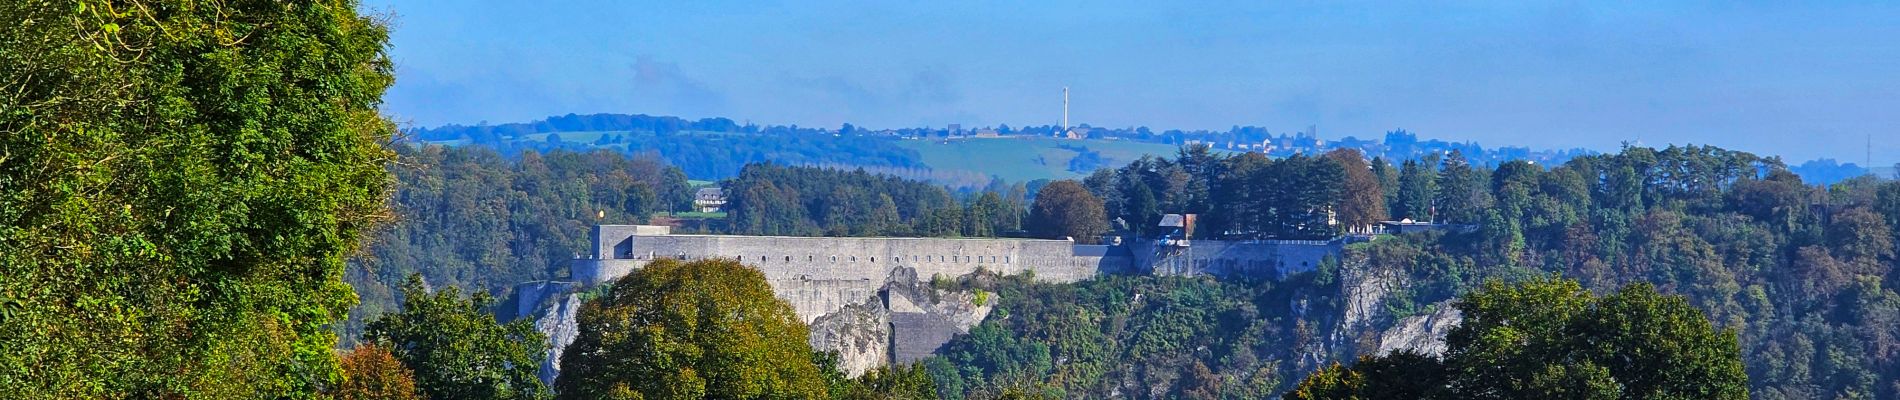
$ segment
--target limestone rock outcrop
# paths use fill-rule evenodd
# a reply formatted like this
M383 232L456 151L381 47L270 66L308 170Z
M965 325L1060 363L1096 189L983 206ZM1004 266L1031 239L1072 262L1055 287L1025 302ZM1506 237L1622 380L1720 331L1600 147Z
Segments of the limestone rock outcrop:
M907 363L926 357L957 335L966 333L982 321L995 306L994 295L980 295L973 291L939 289L917 277L914 269L898 268L893 271L872 301L848 306L841 311L821 316L811 324L811 344L815 350L839 352L840 368L852 377L871 369L892 363Z
M1462 322L1462 314L1448 302L1437 303L1435 312L1408 317L1400 320L1393 326L1382 333L1377 354L1383 355L1402 350L1408 350L1418 353L1437 356L1443 354L1446 349L1445 335Z

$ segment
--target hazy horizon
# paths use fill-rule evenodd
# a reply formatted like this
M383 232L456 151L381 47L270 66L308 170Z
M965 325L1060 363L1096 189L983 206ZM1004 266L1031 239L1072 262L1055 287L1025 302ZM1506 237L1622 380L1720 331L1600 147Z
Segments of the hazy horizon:
M1885 38L1900 37L1900 4L1797 6L1719 4L1700 6L1532 4L1474 4L1446 7L1355 3L1227 4L1178 8L1160 4L842 3L653 4L590 1L568 6L380 0L368 7L394 15L392 39L398 79L384 107L395 119L420 126L531 121L555 114L604 112L727 118L758 123L834 127L847 122L871 128L1008 124L1013 126L1061 123L1061 87L1072 87L1071 121L1106 127L1147 126L1157 129L1222 129L1236 125L1260 125L1280 134L1316 125L1322 137L1374 138L1401 127L1425 137L1506 146L1612 150L1620 143L1715 145L1796 160L1824 158L1863 164L1870 135L1875 167L1900 162L1900 143L1885 142L1900 125L1900 44Z

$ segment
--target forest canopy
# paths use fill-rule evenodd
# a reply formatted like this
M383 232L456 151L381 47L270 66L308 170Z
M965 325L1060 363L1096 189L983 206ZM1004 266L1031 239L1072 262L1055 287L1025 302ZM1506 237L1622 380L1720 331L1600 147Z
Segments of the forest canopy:
M111 2L31 1L0 2L0 103L0 394L43 398L312 398L344 377L333 350L338 338L330 326L342 319L356 299L342 278L346 261L376 223L389 217L385 202L394 182L385 166L394 156L385 146L395 129L377 110L393 78L384 22L358 13L355 1Z

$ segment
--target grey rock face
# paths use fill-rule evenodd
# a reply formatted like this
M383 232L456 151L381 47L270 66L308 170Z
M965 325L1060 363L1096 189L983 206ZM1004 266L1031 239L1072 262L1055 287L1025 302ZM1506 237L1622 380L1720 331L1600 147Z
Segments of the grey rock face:
M818 317L811 325L809 342L815 350L837 352L839 356L839 367L851 376L856 376L870 369L886 364L890 351L891 325L889 311L880 304L872 302L849 306L837 312Z
M837 351L840 356L840 368L853 377L871 369L888 364L913 362L928 356L957 335L966 333L984 319L994 307L995 295L987 295L983 305L976 304L978 295L974 292L940 290L917 278L915 270L898 268L893 271L872 301L851 305L840 311L818 317L811 326L810 344L818 351Z
M540 369L539 376L544 382L551 385L559 373L562 351L576 339L578 332L576 317L582 303L578 294L567 294L563 300L543 314L535 322L536 329L548 337L550 347L547 351L547 356Z
M1418 353L1435 356L1442 355L1446 348L1445 338L1447 333L1462 322L1462 314L1447 302L1436 304L1436 310L1432 313L1404 318L1382 333L1378 353L1383 355L1402 350L1408 350Z

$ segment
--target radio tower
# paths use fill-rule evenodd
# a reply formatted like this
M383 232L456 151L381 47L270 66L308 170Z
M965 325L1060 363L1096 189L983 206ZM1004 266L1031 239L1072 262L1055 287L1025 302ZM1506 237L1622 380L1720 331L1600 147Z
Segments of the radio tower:
M1062 130L1058 135L1064 135L1069 129L1069 117L1068 113L1069 109L1069 88L1066 86L1063 87L1063 107Z

